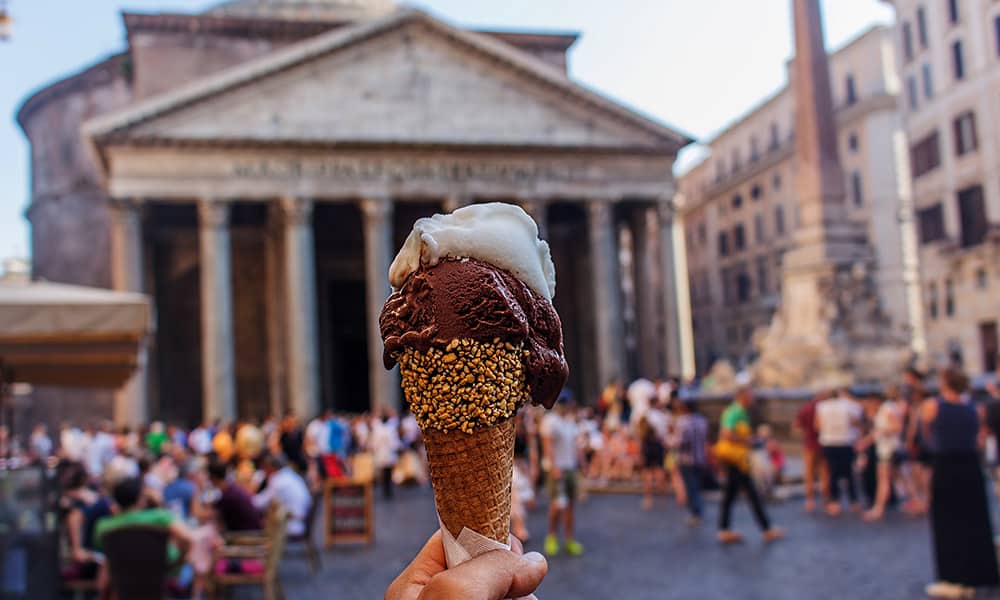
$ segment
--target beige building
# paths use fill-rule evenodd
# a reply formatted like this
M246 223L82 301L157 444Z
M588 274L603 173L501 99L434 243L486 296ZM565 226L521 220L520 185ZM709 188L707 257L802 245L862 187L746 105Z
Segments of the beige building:
M900 105L910 145L911 171L920 242L920 276L929 355L933 363L958 361L973 374L993 369L998 358L998 324L1000 320L1000 4L992 0L892 0L897 16L895 40L898 69L903 86Z
M706 143L711 154L680 178L696 357L699 372L705 372L716 360L727 359L740 366L755 358L755 335L769 326L782 297L782 260L791 245L800 218L797 207L794 144L795 102L791 68L788 85ZM912 351L921 352L923 344L906 143L897 104L901 88L894 66L894 46L890 29L876 26L830 55L830 75L835 107L840 159L844 172L849 218L867 232L879 307L874 311L890 321L895 337L908 340Z
M91 416L113 412L120 422L139 422L153 416L189 424L203 418L253 417L290 409L305 417L324 407L355 412L399 404L398 380L382 367L378 317L388 290L387 268L415 219L475 202L517 202L536 218L551 248L559 279L555 305L562 317L573 391L589 402L611 378L685 372L684 336L685 304L672 294L678 258L672 165L687 137L578 85L568 76L566 55L577 35L463 30L420 11L399 8L389 0L233 0L201 14L124 14L128 45L122 53L40 90L25 102L17 117L32 145L32 243L37 277L149 293L158 321L143 368L128 389L114 398L76 397L41 389L33 406L85 406ZM624 294L620 240L631 239L633 294ZM642 334L641 356L627 356L625 314Z

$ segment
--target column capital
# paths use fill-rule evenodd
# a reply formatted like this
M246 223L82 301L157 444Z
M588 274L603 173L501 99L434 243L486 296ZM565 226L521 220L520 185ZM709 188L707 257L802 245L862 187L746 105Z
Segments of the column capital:
M387 221L391 218L393 206L392 200L387 198L365 198L360 201L360 208L365 221L368 222L383 222Z
M142 209L143 203L138 198L130 197L110 197L108 200L108 204L114 213L137 213Z
M445 197L442 201L442 207L445 213L451 213L458 209L469 205L472 203L470 197L456 194L452 194Z
M668 223L672 222L677 214L677 203L672 199L661 199L656 205L657 209L657 213L662 223Z
M294 226L306 226L311 224L313 212L314 204L312 200L307 198L289 196L280 198L278 204L283 221L285 225Z
M199 226L203 229L222 229L227 227L229 223L229 203L225 201L213 199L200 199L197 204L198 210Z

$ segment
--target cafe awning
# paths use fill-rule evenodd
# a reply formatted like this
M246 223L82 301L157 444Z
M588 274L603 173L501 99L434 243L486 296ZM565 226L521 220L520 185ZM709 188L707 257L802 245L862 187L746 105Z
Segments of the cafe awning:
M128 380L138 363L141 344L151 329L151 313L149 300L146 295L45 282L0 281L0 368L15 382L45 385L97 388L118 388Z

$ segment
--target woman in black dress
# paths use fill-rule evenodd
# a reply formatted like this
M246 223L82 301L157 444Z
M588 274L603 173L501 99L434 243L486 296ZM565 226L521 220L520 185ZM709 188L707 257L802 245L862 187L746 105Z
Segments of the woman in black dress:
M985 484L978 453L979 420L975 407L963 397L968 387L968 378L957 369L946 369L939 378L940 397L925 401L921 409L921 419L924 431L933 451L932 458L931 499L930 511L937 576L937 582L927 586L927 595L937 598L955 598L972 597L975 587L996 586L1000 581Z

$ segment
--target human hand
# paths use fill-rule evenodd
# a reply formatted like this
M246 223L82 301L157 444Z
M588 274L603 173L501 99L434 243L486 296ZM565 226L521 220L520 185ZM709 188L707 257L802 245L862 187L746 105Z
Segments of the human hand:
M533 552L522 556L523 549L516 537L511 537L511 551L495 550L479 556L451 569L446 569L446 560L440 532L435 532L410 564L388 588L384 600L501 600L509 598L536 599L533 593L547 573L547 563L540 554Z

